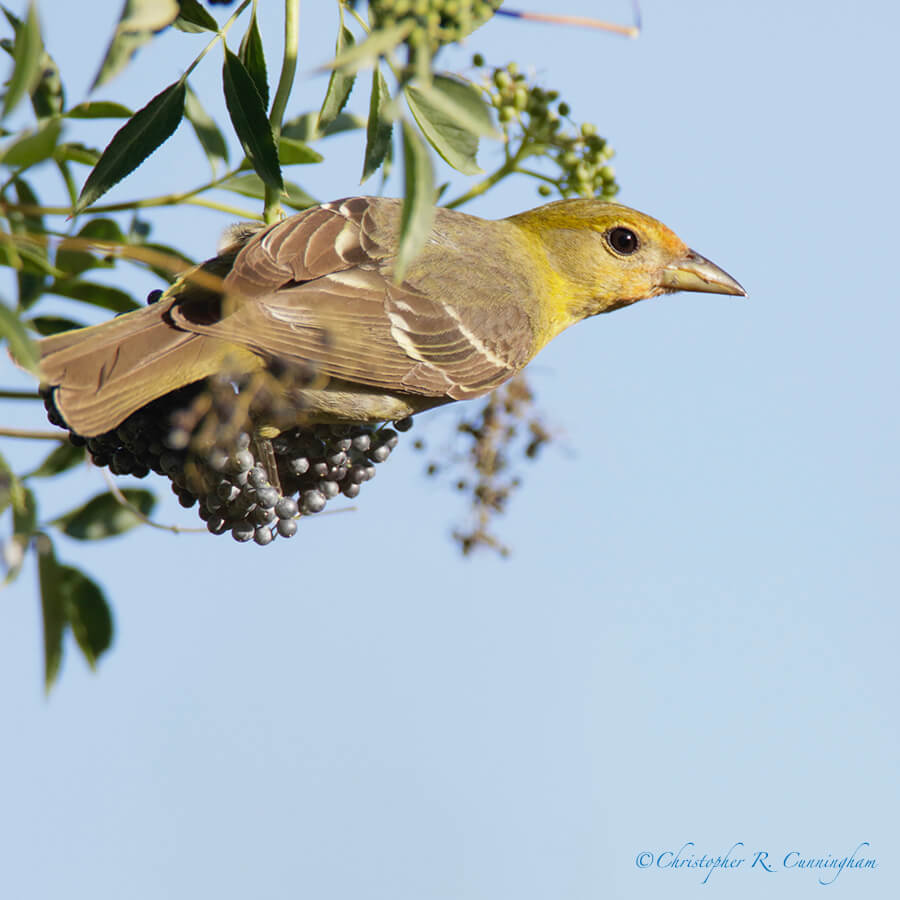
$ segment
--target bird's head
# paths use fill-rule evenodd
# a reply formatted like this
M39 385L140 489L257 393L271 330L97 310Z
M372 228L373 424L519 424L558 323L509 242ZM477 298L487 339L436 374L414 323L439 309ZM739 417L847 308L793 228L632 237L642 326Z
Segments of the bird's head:
M537 238L543 247L550 271L564 274L558 289L571 322L593 315L611 311L647 298L680 290L717 293L744 296L746 292L736 280L710 261L692 250L672 231L658 220L623 205L592 199L571 199L558 201L515 216L510 220Z

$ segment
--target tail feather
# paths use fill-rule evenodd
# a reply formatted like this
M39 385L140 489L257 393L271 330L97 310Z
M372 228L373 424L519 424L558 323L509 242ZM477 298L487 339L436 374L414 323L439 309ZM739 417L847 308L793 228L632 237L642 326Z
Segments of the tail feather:
M164 300L101 324L47 338L39 342L43 380L57 388L55 398L57 407L71 429L87 438L113 429L132 413L158 397L219 371L233 348L220 340L175 328L166 315L173 302Z

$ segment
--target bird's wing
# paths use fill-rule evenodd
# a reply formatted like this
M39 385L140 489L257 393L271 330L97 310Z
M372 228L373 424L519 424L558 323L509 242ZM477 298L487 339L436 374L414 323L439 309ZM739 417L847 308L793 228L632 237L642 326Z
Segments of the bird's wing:
M385 225L386 214L399 213L399 204L371 198L354 198L321 206L284 221L255 236L239 254L225 286L240 296L233 309L212 322L185 305L173 307L171 316L178 328L209 334L246 347L265 357L314 363L316 370L335 378L394 391L456 399L474 397L493 389L521 368L531 355L531 326L526 313L514 303L484 309L468 304L456 306L429 296L408 283L394 284L390 271L391 228Z

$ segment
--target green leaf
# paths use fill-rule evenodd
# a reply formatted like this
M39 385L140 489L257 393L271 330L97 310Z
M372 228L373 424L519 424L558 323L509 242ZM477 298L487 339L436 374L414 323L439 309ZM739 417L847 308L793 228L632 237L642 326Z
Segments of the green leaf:
M435 76L431 85L423 84L409 85L404 89L408 104L417 123L428 141L448 164L465 174L476 174L482 171L476 161L479 135L495 135L489 112L479 91L469 83L445 76Z
M0 5L4 15L16 34L17 34L22 25L22 21L5 6ZM12 56L12 42L5 38L3 49Z
M65 93L59 69L55 61L48 53L44 52L41 59L40 69L41 73L38 82L31 95L33 109L37 118L41 119L62 114L65 107Z
M106 217L96 217L87 222L78 232L77 237L87 240L93 240L118 244L124 243L126 239L119 225L114 219Z
M71 319L55 316L38 316L25 320L25 324L43 337L52 335L84 327L85 323L77 322Z
M44 272L38 273L33 271L30 266L24 266L15 274L19 285L19 309L26 310L33 306L41 297L47 284Z
M21 168L31 166L46 159L52 155L61 130L61 122L59 118L53 118L45 121L35 132L26 132L5 149L0 161L4 165L15 168Z
M104 284L78 280L67 279L53 283L47 290L51 293L88 303L94 306L110 310L117 313L127 312L140 308L140 304L130 295L124 291Z
M259 176L254 173L238 175L232 176L216 186L221 189L255 199L262 199L265 194L265 186Z
M196 0L178 0L179 8L179 13L173 24L177 29L190 33L197 33L205 31L218 32L220 27L217 22L207 10Z
M41 63L44 52L35 2L30 0L25 20L16 27L15 41L13 49L14 66L4 99L2 113L4 117L14 109L25 95L31 93L37 86L41 73Z
M5 460L0 456L0 511L4 511L8 506L12 505L12 534L3 547L3 556L7 569L3 583L0 587L10 584L17 578L23 565L27 548L36 529L37 509L34 494L15 476Z
M56 476L83 463L86 455L84 447L76 447L67 440L63 440L42 462L38 467L24 476L24 478L39 478Z
M53 158L58 162L69 161L91 166L95 166L101 157L100 151L76 142L67 142L58 145L53 152Z
M36 272L28 259L23 259L23 267L17 272L18 294L18 306L22 311L30 308L43 293L46 281L46 268L50 267L46 246L34 243L31 247L34 254L41 258L42 263ZM33 237L44 234L43 218L36 213L9 212L8 215L11 231L17 235ZM18 204L25 207L40 207L39 199L30 186L23 178L15 178L14 183Z
M69 205L73 208L77 200L77 188L68 162L64 160L56 160L56 164L64 184L68 198ZM96 157L99 159L99 150ZM59 147L55 153L59 151Z
M177 81L158 94L144 107L135 113L115 135L104 151L98 163L88 176L73 214L78 214L135 169L175 132L184 113L185 91L185 82Z
M153 33L148 31L136 32L120 31L116 30L100 68L89 90L94 90L111 80L125 68L138 50L152 39Z
M281 132L283 136L307 142L351 130L359 129L365 126L365 121L360 117L354 114L342 112L321 132L317 131L318 113L306 113L287 122L283 125Z
M125 4L116 29L104 59L91 87L92 91L113 78L128 64L136 51L153 37L154 33L163 29L172 23L179 13L179 7L175 0L125 0Z
M301 141L282 136L279 140L279 157L282 165L309 164L322 162L324 157Z
M238 56L252 79L258 91L264 109L268 109L269 97L266 64L262 42L254 6L253 13L247 30L240 44Z
M259 175L266 184L279 191L283 189L283 181L271 127L266 116L265 107L253 80L238 57L226 48L223 70L223 84L226 103L232 123L246 155Z
M159 32L172 23L179 13L177 0L126 0L124 9L119 22L119 30Z
M235 175L218 185L218 188L256 199L263 199L265 194L265 187L259 176L254 173L250 173L242 175ZM283 204L298 210L302 210L318 204L318 201L295 184L289 181L284 184L284 190L281 196Z
M318 205L320 201L310 195L297 185L291 182L286 182L284 191L282 195L282 202L283 204L296 210L303 210L313 206Z
M331 73L326 93L318 116L317 131L322 132L338 115L343 109L347 102L355 80L355 73L346 71L340 68L334 68ZM342 24L339 30L335 54L338 58L344 51L354 46L355 42L352 33Z
M146 242L139 245L145 248L170 258L170 265L148 263L148 268L166 282L171 282L173 277L177 273L193 267L197 263L183 252L176 248L158 243Z
M112 644L113 624L111 613L103 592L96 583L80 570L72 566L61 564L57 561L52 541L48 535L41 533L36 538L43 619L45 667L45 689L49 692L57 678L62 661L66 628L70 628L89 665L94 669L99 658Z
M346 72L355 72L362 68L374 64L380 56L390 53L406 39L415 26L415 21L407 20L391 27L375 31L364 41L346 49L322 68L329 69L339 68Z
M24 488L4 457L0 453L0 514L4 513L14 502L20 508L24 506L25 500Z
M10 353L19 366L37 375L38 373L39 356L36 348L22 323L14 312L4 304L0 302L0 339L5 339L8 344Z
M111 101L87 101L81 103L64 113L65 118L84 119L109 118L129 118L134 114L127 106Z
M192 268L199 263L194 259L178 248L156 242L143 242L140 246L166 256L171 257L171 263L178 268L167 269L168 274L166 279L171 280L172 276L187 269Z
M380 69L376 66L374 70L371 90L364 164L361 183L366 181L383 163L390 149L393 124L386 116L385 112L390 99L389 89Z
M28 487L21 487L21 492L14 493L12 498L13 508L13 535L4 553L9 567L4 582L4 586L10 584L17 578L23 564L28 547L37 530L37 506L34 494Z
M128 507L123 505L111 492L95 496L85 504L56 519L53 523L69 536L79 540L98 540L121 534L138 525L143 524L143 519ZM143 489L123 489L122 493L131 505L137 508L144 516L148 516L155 506L156 498L151 492Z
M69 241L63 240L58 246L55 260L57 269L62 271L60 280L80 274L90 268L108 268L114 265L113 260L107 256L100 257L80 248L74 249ZM117 244L125 243L125 238L116 222L110 218L100 217L89 220L79 231L76 237L82 241L102 241Z
M0 230L0 265L10 266L20 271L30 271L54 276L58 276L59 272L50 264L44 247L36 247L27 243L17 243Z
M90 667L94 669L99 658L111 645L113 633L113 622L109 606L102 591L97 584L77 568L66 565L59 565L57 570L60 581L60 588L64 598L66 617L76 640Z
M6 574L2 587L10 584L18 578L25 560L25 554L37 527L37 504L32 493L13 473L5 459L0 456L0 510L4 510L12 504L13 513L12 518L13 522L12 535L3 548L3 556L7 566Z
M394 275L395 282L402 282L408 267L424 246L430 232L434 217L434 185L432 164L427 148L418 134L408 122L404 121L402 129L404 166L404 182L405 190L401 216L401 226Z
M227 163L229 158L227 145L221 132L213 119L205 110L196 94L188 84L185 100L185 115L192 127L199 142L213 167L216 159L220 159Z
M50 691L57 677L63 656L63 639L68 622L66 603L66 593L51 539L46 534L40 534L36 541L43 624L45 677L45 690Z
M28 488L23 486L20 493L14 493L12 498L13 506L13 534L22 539L25 543L35 534L37 526L37 505L33 492Z

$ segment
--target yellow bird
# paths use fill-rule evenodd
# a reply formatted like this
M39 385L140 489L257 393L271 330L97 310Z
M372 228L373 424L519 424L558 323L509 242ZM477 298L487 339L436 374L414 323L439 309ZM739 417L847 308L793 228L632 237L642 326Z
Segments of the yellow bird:
M661 294L682 290L744 295L745 291L730 275L690 249L664 224L622 205L590 199L561 200L496 222L439 208L425 246L398 284L394 274L402 205L395 199L356 197L319 205L263 229L241 229L220 255L199 267L204 274L224 278L220 291L189 272L155 303L107 322L43 339L39 344L43 377L55 391L55 404L71 429L87 438L107 432L154 399L217 373L238 374L287 365L312 366L322 378L298 392L296 424L381 421L401 418L441 404L484 395L516 374L553 338L574 322Z

